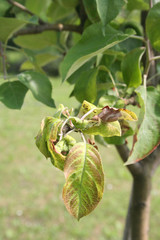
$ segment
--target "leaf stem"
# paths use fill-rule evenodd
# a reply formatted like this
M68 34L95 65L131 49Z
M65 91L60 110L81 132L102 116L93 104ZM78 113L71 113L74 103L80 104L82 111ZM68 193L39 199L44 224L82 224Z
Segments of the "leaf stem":
M85 114L81 117L81 120L84 120L89 114L93 112L96 108L94 108L90 110Z
M102 70L107 72L108 73L113 85L117 96L119 97L120 96L118 90L116 86L116 84L112 75L110 71L106 66L102 65L100 65L99 68L99 70Z

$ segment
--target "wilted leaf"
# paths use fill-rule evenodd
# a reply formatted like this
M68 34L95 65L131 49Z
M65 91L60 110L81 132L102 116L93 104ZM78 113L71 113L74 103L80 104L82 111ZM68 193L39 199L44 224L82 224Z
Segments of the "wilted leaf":
M141 114L140 121L142 121L139 130L133 139L137 139L137 141L134 141L134 143L132 151L130 156L126 164L131 164L141 160L151 153L158 146L160 142L160 92L156 89L152 87L148 87L147 92L147 96L146 105L144 102L144 97L142 98L143 87L142 87L137 90L138 95L140 99L140 103L142 107L143 113ZM145 108L143 108L144 103L145 104Z
M104 177L101 160L100 156L97 150L91 145L83 143L77 143L70 151L65 163L64 172L66 180L66 183L63 189L63 199L66 207L70 214L79 220L79 219L93 211L101 199L103 194L104 182Z
M51 107L55 107L54 101L51 96L52 90L52 86L49 80L46 76L42 74L37 72L27 71L26 72L19 74L18 77L19 81L23 83L26 87L30 89L34 97L39 101Z
M160 2L156 4L150 9L150 10L147 16L146 23L146 31L149 39L152 45L156 50L160 51L160 26L159 28L160 24Z
M122 62L122 72L124 81L127 85L129 87L133 87L137 88L142 82L142 76L140 66L140 61L144 52L144 48L137 48L126 54Z
M64 59L62 63L61 68L62 77L63 81L67 79L78 69L85 63L98 54L101 53L117 44L122 41L123 41L129 37L133 33L132 30L129 34L125 34L121 32L116 30L109 26L106 26L106 35L104 36L101 29L102 25L99 23L95 23L97 24L93 24L87 28L86 29L83 34L81 39L75 46L71 48Z
M12 82L6 82L1 85L0 86L0 101L4 103L8 108L15 109L21 109L24 99L25 96L28 90L27 87L23 86L25 85L23 84L18 81L14 81Z

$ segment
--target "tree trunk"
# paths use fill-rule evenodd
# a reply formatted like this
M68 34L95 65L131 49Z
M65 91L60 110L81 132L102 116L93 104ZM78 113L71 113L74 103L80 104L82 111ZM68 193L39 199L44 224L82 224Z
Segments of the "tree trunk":
M139 162L127 166L127 167L133 178L133 183L128 212L126 219L126 221L124 233L123 240L148 240L149 238L149 223L150 209L151 191L152 181L152 177L155 171L160 164L160 147L158 147L154 152L144 159ZM125 144L124 145L116 146L117 150L121 157L124 162L126 162L129 154L129 150Z
M149 224L150 203L151 183L151 176L145 176L141 175L143 176L134 177L133 182L133 189L132 196L130 220L131 228L131 239L134 240L148 240Z

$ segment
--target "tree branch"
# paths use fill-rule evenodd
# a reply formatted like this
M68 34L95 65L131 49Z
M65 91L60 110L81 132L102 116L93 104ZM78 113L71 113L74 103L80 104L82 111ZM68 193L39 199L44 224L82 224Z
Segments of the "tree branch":
M65 31L76 32L80 34L82 33L82 29L81 26L76 25L72 25L59 23L57 24L48 24L40 25L32 27L28 27L28 28L21 29L14 34L14 36L25 35L32 34L36 34L41 33L45 31L59 31L57 32Z
M129 149L126 144L122 144L124 145L116 145L116 148L124 163L126 162L129 156L129 151L130 153ZM132 176L138 175L142 173L142 168L139 162L137 162L137 163L129 165L126 166L131 174L132 174Z
M15 1L11 0L7 0L8 2L9 3L14 6L17 7L23 11L27 13L32 16L34 15L31 11L21 4Z

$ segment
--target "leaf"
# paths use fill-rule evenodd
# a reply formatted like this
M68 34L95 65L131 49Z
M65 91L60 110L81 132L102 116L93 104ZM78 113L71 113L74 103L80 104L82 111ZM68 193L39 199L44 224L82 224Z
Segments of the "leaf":
M28 90L23 84L18 81L14 81L12 82L6 82L0 85L0 101L4 104L9 108L14 109L21 109L24 99L25 96Z
M146 32L149 39L152 45L156 50L160 51L160 27L159 29L160 23L160 2L156 4L150 9L150 10L147 16L146 21Z
M37 50L45 48L49 46L51 46L56 45L57 41L57 33L50 31L46 31L38 34L32 34L21 36L16 37L14 40L15 43L19 46L23 48L25 48L33 50Z
M103 52L129 37L131 33L129 34L125 34L116 30L109 26L106 26L106 33L105 37L102 33L101 28L101 24L99 23L95 23L97 24L93 24L87 28L86 29L83 34L81 39L75 46L70 49L63 61L61 67L61 72L63 81L67 79L78 69L85 63L98 54Z
M42 67L51 62L57 59L58 57L59 56L55 56L45 53L43 54L39 54L35 55L35 61L36 65L39 65L37 66ZM29 61L25 61L21 66L21 70L35 69L36 68L34 63L33 63Z
M63 192L63 199L66 207L70 214L74 216L78 220L84 216L88 215L92 211L93 211L101 199L103 194L104 184L104 177L101 160L100 156L97 150L91 145L83 143L77 143L70 151L67 157L64 168L64 172L66 180L66 184L64 185Z
M97 0L83 0L83 4L89 20L93 23L94 23L100 20L99 17L97 10L96 1Z
M48 9L47 13L47 17L48 17L50 22L55 22L59 20L64 18L69 15L73 13L72 12L74 12L74 8L73 11L70 10L72 9L68 8L67 8L61 4L60 4L58 0L53 0Z
M54 101L51 97L52 90L52 86L49 80L46 76L42 74L37 72L27 71L26 72L19 74L18 77L19 81L23 83L26 87L30 89L34 97L39 101L50 107L55 107L55 105Z
M142 107L143 113L141 114L140 121L142 122L138 131L134 138L134 139L138 140L133 143L133 147L129 158L125 165L130 164L131 164L141 160L147 156L152 152L153 152L160 142L160 92L156 89L152 87L148 87L147 90L147 97L146 101L145 108L143 107L144 103L144 96L142 99L143 87L141 87L136 90L140 99L140 103ZM144 119L143 117L144 114Z
M40 0L42 1L36 0L26 0L25 6L32 12L37 15L43 18L46 18L45 13L46 12L48 7L50 3L50 0Z
M149 8L149 4L143 0L133 0L135 1L131 0L128 0L127 7L127 9L131 11L136 9L141 10L148 10Z
M140 66L140 62L142 57L144 53L144 48L137 48L126 54L122 62L122 72L124 81L127 85L129 87L133 87L137 88L142 82L142 78Z
M58 141L59 136L58 136L62 122L61 120L56 118L50 117L46 117L46 118L42 120L41 127L41 128L37 136L36 137L36 144L41 153L47 158L50 158L53 165L63 171L64 167L64 164L66 156L61 153L61 150L59 151L58 152L59 148L58 146L56 150L56 145ZM68 142L68 148L71 141L71 140L67 138Z
M124 0L96 0L98 14L99 14L103 27L104 27L112 20L116 17L121 10L123 5L125 4Z
M96 78L98 71L97 69L91 69L82 73L78 79L77 79L73 92L73 94L79 102L83 102L84 100L88 101L92 103L96 100L97 94Z
M8 39L11 38L12 35L26 24L27 22L23 20L21 20L14 18L8 18L0 17L0 41L6 44Z
M116 136L104 138L104 140L107 144L111 144L120 145L124 144L126 139L128 136L132 136L134 133L133 129L129 126L128 122L127 122L123 120L124 121L120 121L120 123L122 131L122 135L120 136Z
M90 119L94 117L95 115L99 114L102 110L102 109L97 107L91 103L90 103L85 100L84 100L80 108L80 110L78 114L79 119L80 118L85 114L93 109L93 111L84 118L86 119Z
M82 131L84 132L82 133L94 135L99 135L103 137L122 136L121 135L121 129L120 125L118 121L113 121L115 122L105 122L107 123L101 122L100 124L94 125L93 123L93 126L89 127L88 128L88 129Z

